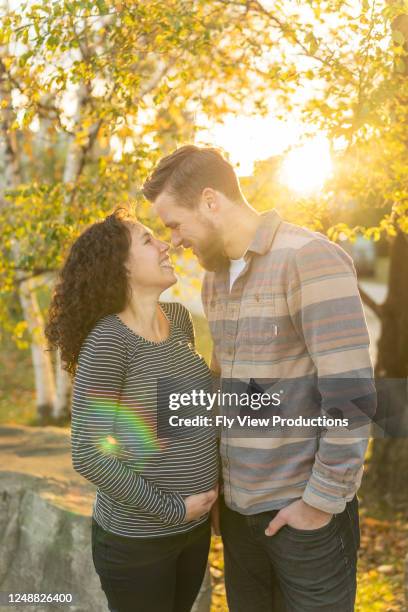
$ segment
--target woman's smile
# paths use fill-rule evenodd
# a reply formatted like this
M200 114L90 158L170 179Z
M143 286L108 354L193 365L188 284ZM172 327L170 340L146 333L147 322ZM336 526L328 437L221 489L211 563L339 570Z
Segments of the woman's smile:
M160 264L159 262L160 267L165 268L172 270L174 269L174 267L171 262L170 258L167 256L166 256L161 259Z

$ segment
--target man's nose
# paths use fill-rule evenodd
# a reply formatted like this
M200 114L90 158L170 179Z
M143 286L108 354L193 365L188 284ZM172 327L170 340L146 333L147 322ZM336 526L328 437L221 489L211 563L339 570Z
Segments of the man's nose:
M179 247L182 243L182 239L179 233L173 231L172 234L171 239L173 247L175 248Z

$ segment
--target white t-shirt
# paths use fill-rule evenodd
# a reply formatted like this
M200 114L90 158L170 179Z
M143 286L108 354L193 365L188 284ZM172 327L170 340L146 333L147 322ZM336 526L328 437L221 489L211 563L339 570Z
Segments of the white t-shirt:
M229 282L230 280L230 292L235 281L239 275L246 265L246 262L243 256L242 258L238 259L231 259L230 262L230 267L229 271L230 277Z

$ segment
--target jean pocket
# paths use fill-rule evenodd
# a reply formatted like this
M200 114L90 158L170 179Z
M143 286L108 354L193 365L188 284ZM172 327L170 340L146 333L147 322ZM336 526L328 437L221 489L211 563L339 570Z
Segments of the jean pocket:
M336 515L332 515L332 516L328 523L318 528L314 529L301 529L295 528L289 525L285 525L286 529L292 533L302 536L310 536L323 534L326 532L330 532L334 525L336 519Z

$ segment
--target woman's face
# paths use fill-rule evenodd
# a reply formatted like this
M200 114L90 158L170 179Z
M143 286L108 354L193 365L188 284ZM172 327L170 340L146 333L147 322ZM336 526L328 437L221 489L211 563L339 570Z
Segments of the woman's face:
M131 243L126 264L129 274L129 281L132 286L140 288L159 288L163 290L178 282L168 254L169 246L166 242L156 239L150 229L139 223L131 223L129 227L131 238Z

